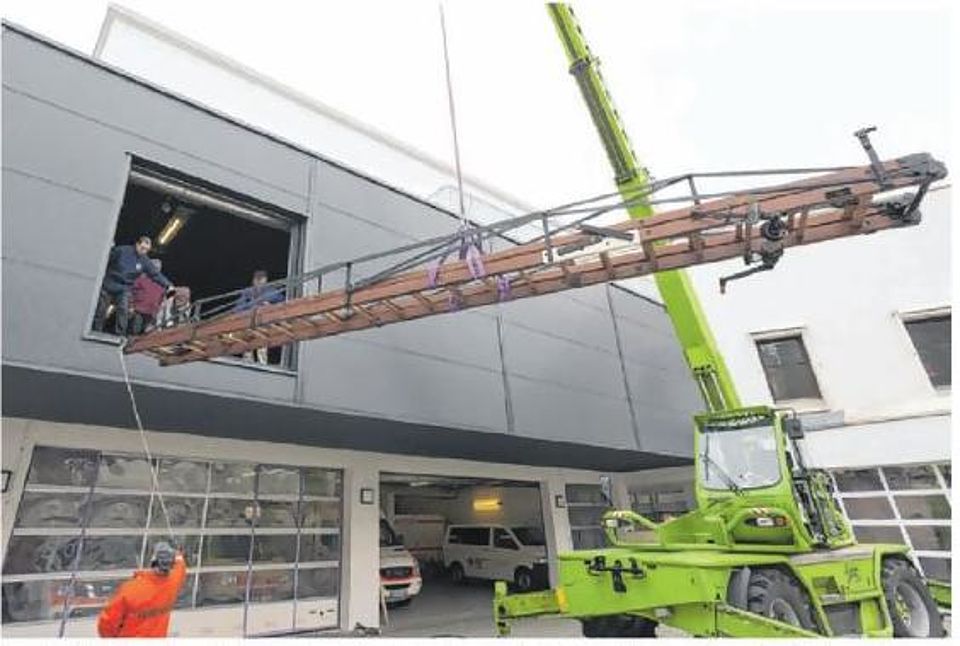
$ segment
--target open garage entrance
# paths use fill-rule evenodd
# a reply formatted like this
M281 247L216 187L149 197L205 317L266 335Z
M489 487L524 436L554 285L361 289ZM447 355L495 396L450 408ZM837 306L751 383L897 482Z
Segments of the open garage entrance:
M532 482L430 475L382 473L380 478L381 529L380 568L386 617L382 624L384 635L400 637L421 637L438 635L493 636L493 625L491 605L494 580L507 580L517 589L542 589L548 585L547 552L539 484Z

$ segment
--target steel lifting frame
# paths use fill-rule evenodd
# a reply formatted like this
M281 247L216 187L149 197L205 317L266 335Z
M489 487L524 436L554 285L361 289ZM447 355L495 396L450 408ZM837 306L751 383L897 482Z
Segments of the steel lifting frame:
M165 366L243 353L260 347L272 347L512 300L740 257L772 266L786 248L918 223L920 200L931 183L947 175L945 167L927 153L920 153L876 164L836 169L797 181L753 189L707 195L697 193L693 180L698 177L760 176L814 172L810 169L684 175L654 182L626 201L604 206L584 206L589 200L541 213L530 214L334 264L271 284L285 293L287 301L233 313L238 291L197 302L183 323L131 339L124 348L126 353L148 353ZM604 213L629 206L632 200L655 204L689 201L689 205L638 220L627 220L608 226L591 225L589 221ZM481 255L483 243L506 240L509 232L539 221L544 233L532 241ZM648 198L667 187L690 183L691 195L654 200ZM367 263L381 265L393 259L393 265L357 280L356 269ZM324 281L336 273L343 279L336 289L323 290ZM571 222L556 222L562 217L586 213ZM917 186L916 194L896 191ZM877 194L890 192L890 200Z

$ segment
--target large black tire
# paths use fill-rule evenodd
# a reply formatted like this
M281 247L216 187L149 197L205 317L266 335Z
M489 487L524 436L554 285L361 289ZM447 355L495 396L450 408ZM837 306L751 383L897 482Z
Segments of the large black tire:
M882 587L893 626L894 637L923 638L944 636L944 630L938 608L923 579L910 562L902 557L884 558L882 570Z
M657 622L645 618L632 615L611 615L581 620L583 636L593 638L621 638L625 637L654 638Z
M758 569L751 572L748 587L748 611L814 632L820 632L814 616L812 605L805 591L795 579L783 571L775 569Z
M515 587L518 592L529 592L533 587L534 583L534 579L532 570L526 567L518 567L515 572L514 577L514 583Z
M466 582L466 577L462 564L455 562L449 566L449 573L451 581L457 584L461 584Z

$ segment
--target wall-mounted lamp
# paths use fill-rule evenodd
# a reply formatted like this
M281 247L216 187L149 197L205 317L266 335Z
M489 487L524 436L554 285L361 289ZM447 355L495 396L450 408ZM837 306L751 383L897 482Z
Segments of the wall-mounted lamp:
M562 494L556 494L555 497L555 508L566 508L566 502Z
M360 488L360 503L366 505L371 505L375 503L375 490L372 488Z
M12 474L12 471L4 469L1 473L2 473L2 493L6 493L8 490Z
M473 500L473 507L474 511L498 511L502 505L502 501L497 498L478 498Z

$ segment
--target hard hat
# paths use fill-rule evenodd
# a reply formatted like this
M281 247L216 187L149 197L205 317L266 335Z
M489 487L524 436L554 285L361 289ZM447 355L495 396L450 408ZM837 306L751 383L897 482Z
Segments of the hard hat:
M162 574L167 574L171 569L174 561L175 555L174 549L165 541L159 541L154 545L150 563L152 568Z

